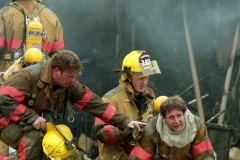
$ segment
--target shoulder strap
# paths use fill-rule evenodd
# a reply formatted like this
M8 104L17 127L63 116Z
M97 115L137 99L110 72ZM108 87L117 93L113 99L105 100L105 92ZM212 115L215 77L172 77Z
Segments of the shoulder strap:
M67 118L69 122L74 122L74 117L73 113L72 106L70 98L70 90L68 87L66 90L66 97L65 98L66 104L65 104L67 108L68 114L68 118Z
M119 86L117 86L117 87L109 91L103 95L103 98L109 98L117 93L121 92L122 90L123 89Z
M6 5L14 7L20 11L21 12L22 12L28 17L32 20L41 12L44 7L45 9L45 6L40 3L37 3L37 4L33 10L32 12L29 12L25 7L20 4L16 2L10 2Z
M202 123L202 120L198 117L194 115L194 121L195 123L197 128L199 128Z
M4 7L0 9L1 14L3 14L11 7L9 6L5 5L7 6L4 6Z
M43 61L40 62L35 65L30 66L26 68L23 68L27 70L30 72L31 76L36 76L38 74L40 75L42 71L43 70L44 70L45 65ZM38 82L32 87L31 86L30 93L31 94L36 94L36 93L39 89L43 89L45 85L46 84L42 82L40 78L39 78Z
M158 148L159 150L158 145L160 144L161 140L158 132L156 128L156 125L159 114L158 115L150 119L148 123L144 128L145 129L145 133L149 136L149 135L154 133L155 135L153 140L155 147L156 151L154 156L154 160L159 160L159 153Z

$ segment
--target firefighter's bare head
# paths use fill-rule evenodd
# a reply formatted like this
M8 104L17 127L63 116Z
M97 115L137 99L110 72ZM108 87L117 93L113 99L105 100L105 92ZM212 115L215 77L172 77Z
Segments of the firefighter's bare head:
M171 130L177 132L181 130L185 125L186 106L186 104L180 96L172 96L170 97L169 97L165 100L162 103L160 109L160 113L162 117L163 120Z
M187 109L186 104L182 98L180 96L176 95L177 96L172 96L167 98L161 103L160 112L163 117L165 117L168 112L173 109L176 109L184 113L185 113L186 109Z
M76 54L71 51L67 50L62 50L58 52L49 60L51 60L52 76L52 85L54 86L58 85L63 87L67 87L71 85L71 84L75 82L76 78L77 75L82 73L83 69L83 67L82 63Z
M51 58L52 60L52 66L50 66L54 69L55 68L59 68L62 72L66 70L75 71L81 74L83 70L83 66L82 63L79 58L76 54L69 50L61 50L54 54L55 55Z

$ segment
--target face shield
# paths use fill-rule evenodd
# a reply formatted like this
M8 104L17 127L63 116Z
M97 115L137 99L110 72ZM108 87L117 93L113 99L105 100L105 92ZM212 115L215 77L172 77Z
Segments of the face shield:
M139 67L141 68L141 72L131 72L130 70L129 74L137 78L141 78L142 77L151 75L156 74L161 74L161 72L159 68L156 60L150 61L150 58L148 62L148 59L146 62L146 60L141 62L140 64L139 62L139 66L132 66L131 70L135 71L134 70L134 68L139 68Z

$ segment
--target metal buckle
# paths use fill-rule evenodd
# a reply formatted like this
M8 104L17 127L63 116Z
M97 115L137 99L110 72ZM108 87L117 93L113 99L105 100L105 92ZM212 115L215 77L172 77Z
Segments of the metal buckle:
M13 53L4 53L3 56L3 60L14 60L13 55Z
M175 158L171 155L161 154L160 156L164 158L170 158L168 159L173 158Z
M75 118L73 117L69 117L67 118L69 122L74 122Z
M135 141L131 141L127 143L130 144L128 145L134 146L138 143Z

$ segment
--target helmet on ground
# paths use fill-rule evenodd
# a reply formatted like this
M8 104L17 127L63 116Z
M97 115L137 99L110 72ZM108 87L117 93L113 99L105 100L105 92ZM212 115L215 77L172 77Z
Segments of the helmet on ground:
M30 64L34 63L39 62L43 59L43 55L41 51L39 49L35 48L31 48L27 50L24 55L24 60L25 62Z
M119 72L120 71L122 72L121 77L121 78L123 81L127 79L129 76L130 75L140 78L144 76L152 75L153 74L159 74L161 73L156 60L151 61L150 59L150 55L147 54L146 51L140 50L135 50L126 55L122 63L122 69L120 70L115 70L115 72Z
M42 143L43 150L47 157L64 160L65 159L72 156L75 152L74 153L75 147L75 145L71 142L73 138L73 136L69 127L63 124L56 125L56 126L50 122L46 122L46 126L45 133Z
M161 104L169 97L166 96L161 96L157 97L157 98L154 102L154 111L155 113L159 113L160 111Z

